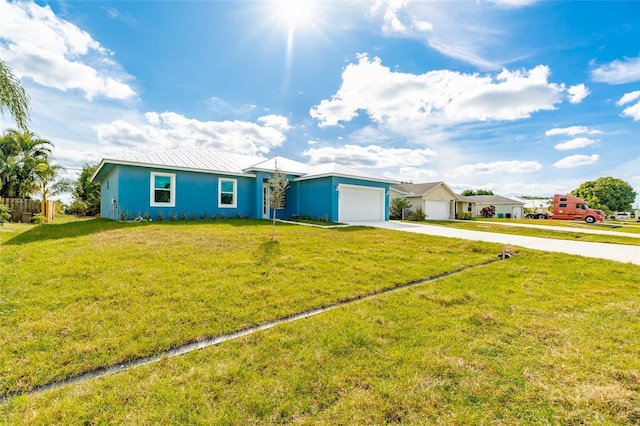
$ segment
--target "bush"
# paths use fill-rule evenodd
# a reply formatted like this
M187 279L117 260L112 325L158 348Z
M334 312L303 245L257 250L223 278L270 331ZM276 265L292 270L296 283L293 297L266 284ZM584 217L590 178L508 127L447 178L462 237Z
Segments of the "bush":
M471 212L460 212L456 213L456 219L461 220L472 220L473 218L473 216Z
M10 215L8 210L8 206L3 204L0 204L0 224L2 224L10 219Z
M82 200L78 199L74 201L67 207L66 212L68 214L76 215L78 216L82 216L86 215L87 211L87 205Z
M391 201L389 211L389 218L393 220L397 220L402 219L402 211L411 207L411 205L406 199L402 198L396 198Z
M33 215L30 221L32 223L37 224L41 224L45 222L44 217L42 216L43 215L39 213L34 215Z
M407 220L412 221L420 221L425 220L426 216L422 208L419 208L414 211L408 216Z

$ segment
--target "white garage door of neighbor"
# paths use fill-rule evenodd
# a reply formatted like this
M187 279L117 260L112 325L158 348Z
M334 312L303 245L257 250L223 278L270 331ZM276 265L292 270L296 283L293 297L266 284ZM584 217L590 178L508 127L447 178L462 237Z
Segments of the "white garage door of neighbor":
M445 220L449 219L449 203L446 201L442 201L424 200L424 211L427 216L427 219L438 220Z
M380 221L384 220L385 192L383 188L375 188L362 186L339 184L338 220L342 222L351 221Z

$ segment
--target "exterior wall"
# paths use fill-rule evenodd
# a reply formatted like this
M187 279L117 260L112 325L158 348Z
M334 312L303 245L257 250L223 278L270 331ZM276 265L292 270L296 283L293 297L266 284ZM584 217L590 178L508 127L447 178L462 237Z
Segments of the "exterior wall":
M481 210L485 207L492 205L495 207L496 218L501 214L505 219L508 213L510 218L514 218L514 213L516 213L518 218L523 218L523 209L521 205L515 204L490 204L482 203L484 204L477 203L475 206L474 216L481 217Z
M426 200L452 201L456 199L455 195L446 190L443 186L438 186L424 196L425 201Z
M253 196L256 183L253 177L215 175L203 173L128 166L119 166L116 173L118 177L118 204L120 215L130 219L147 214L155 220L161 212L165 220L171 215L179 218L185 215L190 219L194 214L198 219L205 214L209 217L215 215L228 217L234 215L256 217L256 202ZM156 172L175 174L175 207L154 207L150 206L151 190L151 171ZM237 203L236 208L218 207L218 178L226 178L235 179L237 183L236 193Z
M406 199L411 205L410 209L412 210L410 211L414 211L419 208L423 208L423 200L421 196L417 196L413 197L406 197Z
M100 213L100 217L118 220L119 214L119 204L118 193L119 183L118 166L116 166L101 183L100 188L101 194Z
M337 193L331 177L306 180L296 182L298 196L297 197L297 204L299 215L307 216L315 218L322 218L326 217L329 221L333 221L337 220Z

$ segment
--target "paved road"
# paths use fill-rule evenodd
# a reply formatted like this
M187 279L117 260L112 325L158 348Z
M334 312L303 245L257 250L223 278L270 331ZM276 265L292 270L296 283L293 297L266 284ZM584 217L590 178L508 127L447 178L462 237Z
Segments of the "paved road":
M439 236L497 243L506 244L537 250L556 252L579 255L587 257L598 258L640 265L640 246L633 246L629 245L574 241L504 234L489 232L467 230L407 222L393 221L386 222L349 222L350 225L366 226ZM612 231L601 231L615 235L623 234ZM580 232L580 229L568 228L573 232Z

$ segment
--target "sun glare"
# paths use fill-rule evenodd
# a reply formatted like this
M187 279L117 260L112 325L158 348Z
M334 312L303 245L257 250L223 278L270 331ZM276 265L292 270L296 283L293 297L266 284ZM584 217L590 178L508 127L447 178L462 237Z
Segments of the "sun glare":
M314 12L313 1L311 0L279 0L275 2L277 19L285 26L288 28L300 27L306 25L312 20Z

